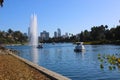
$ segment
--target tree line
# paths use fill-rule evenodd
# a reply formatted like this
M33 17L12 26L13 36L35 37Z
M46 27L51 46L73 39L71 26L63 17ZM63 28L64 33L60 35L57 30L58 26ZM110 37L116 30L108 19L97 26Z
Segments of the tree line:
M21 32L19 31L13 31L12 29L8 29L8 31L7 32L3 31L0 31L0 44L9 44L14 43L17 44L15 43L19 44L18 43L22 44L26 42L27 42L28 37Z
M108 29L108 27L106 24L105 26L103 25L99 26L95 26L91 28L91 31L86 30L81 32L82 33L78 34L78 36L80 39L80 41L87 41L85 42L90 41L105 41L110 43L111 42L116 42L120 40L120 25L119 25L114 28Z
M39 42L46 43L47 43L58 42L56 43L61 42L74 42L72 43L80 41L83 42L92 42L88 44L107 44L105 43L112 44L120 44L120 25L117 26L113 28L109 29L107 25L101 25L99 26L93 26L90 31L86 30L82 31L78 34L74 35L72 34L68 37L65 38L61 37L56 38L52 37L54 38L49 38L49 40L44 40ZM19 31L13 31L12 29L8 29L8 31L7 32L3 31L0 31L0 44L5 43L9 44L12 43L21 43L19 44L23 43L26 43L28 40L28 36Z
M75 35L72 34L70 37L64 38L61 37L57 38L50 38L49 40L43 41L41 42L79 42L77 41L86 42L92 42L96 44L106 43L110 44L108 43L112 44L110 43L116 44L120 44L120 25L117 25L116 27L109 29L107 25L101 25L99 26L93 26L90 31L86 30L80 32L79 34Z

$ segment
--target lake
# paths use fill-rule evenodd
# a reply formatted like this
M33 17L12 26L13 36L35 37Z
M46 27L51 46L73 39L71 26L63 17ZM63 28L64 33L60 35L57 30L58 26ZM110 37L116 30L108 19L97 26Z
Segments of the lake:
M33 62L39 65L56 72L61 74L72 79L73 80L119 80L120 78L120 69L110 70L106 67L109 65L104 65L107 66L103 69L100 68L100 61L98 59L98 54L120 54L120 46L114 45L85 45L86 51L78 53L74 52L74 49L75 45L71 43L56 43L55 45L51 44L44 44L43 47L44 47L43 49L39 49L25 45L23 46L7 46L7 48L11 48L19 51L21 53L18 55Z

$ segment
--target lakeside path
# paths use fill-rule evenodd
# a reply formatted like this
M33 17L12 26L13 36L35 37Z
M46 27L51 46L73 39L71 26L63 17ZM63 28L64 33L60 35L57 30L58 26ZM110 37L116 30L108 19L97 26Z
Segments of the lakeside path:
M13 56L9 54L9 51L8 51L3 48L1 49L0 47L0 80L50 80L47 76L41 73L35 69L26 64Z

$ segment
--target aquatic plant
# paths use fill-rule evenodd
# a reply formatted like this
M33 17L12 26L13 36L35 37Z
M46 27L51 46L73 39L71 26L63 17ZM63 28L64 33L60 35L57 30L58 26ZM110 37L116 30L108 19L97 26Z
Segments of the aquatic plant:
M103 64L100 64L100 68L103 69L104 68Z
M108 65L108 69L111 70L118 68L120 71L120 58L119 54L111 54L113 55L107 54L98 54L98 59L100 62L100 68L102 69L106 67L103 65L107 64Z

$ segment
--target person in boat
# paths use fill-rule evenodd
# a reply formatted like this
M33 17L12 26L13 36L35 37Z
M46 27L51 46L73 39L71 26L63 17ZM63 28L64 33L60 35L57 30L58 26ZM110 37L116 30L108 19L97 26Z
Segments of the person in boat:
M81 49L80 43L77 43L77 46L74 48L77 50Z
M81 51L85 50L85 47L83 46L83 42L79 43L77 43L77 45L74 50L74 51L78 51L76 52Z
M42 43L41 43L36 47L39 48L43 48Z

